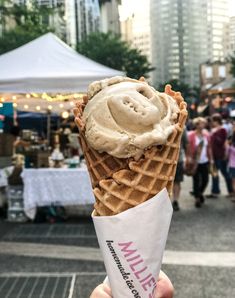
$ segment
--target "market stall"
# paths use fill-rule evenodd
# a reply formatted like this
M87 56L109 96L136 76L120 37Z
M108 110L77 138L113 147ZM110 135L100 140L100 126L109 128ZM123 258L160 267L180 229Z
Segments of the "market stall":
M0 56L1 71L0 76L0 124L5 122L5 127L0 126L0 130L4 132L4 141L9 139L13 150L8 150L7 154L22 153L25 158L25 167L22 175L24 182L23 198L26 213L30 214L29 210L36 212L35 207L58 202L62 205L73 204L86 204L94 201L86 168L81 169L75 164L74 170L69 165L67 169L49 168L54 166L58 167L60 163L54 159L54 165L50 165L50 158L57 154L64 160L75 160L80 158L79 146L77 140L78 132L73 120L72 111L75 102L81 99L86 91L89 84L94 81L125 74L95 62L79 54L50 32L14 50ZM12 119L9 130L5 131L8 119ZM6 153L5 145L0 151ZM5 114L6 106L10 113Z
M100 64L79 54L62 41L52 33L48 33L18 48L0 56L0 63L1 67L0 78L0 93L44 93L71 93L78 92L83 93L87 91L87 86L94 81L118 75L123 75L123 73Z

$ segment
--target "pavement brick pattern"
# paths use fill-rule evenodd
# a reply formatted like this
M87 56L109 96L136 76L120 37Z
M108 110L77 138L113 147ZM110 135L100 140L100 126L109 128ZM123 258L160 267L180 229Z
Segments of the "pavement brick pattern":
M89 218L78 218L76 222L69 222L62 224L34 224L30 223L20 224L8 223L0 219L0 298L87 298L94 287L105 278L105 270L100 253L92 222ZM231 202L223 195L217 199L206 200L205 205L200 209L195 209L193 199L189 194L191 187L191 180L187 176L182 186L182 194L180 202L181 210L173 215L162 268L169 276L175 287L175 298L235 298L235 204Z

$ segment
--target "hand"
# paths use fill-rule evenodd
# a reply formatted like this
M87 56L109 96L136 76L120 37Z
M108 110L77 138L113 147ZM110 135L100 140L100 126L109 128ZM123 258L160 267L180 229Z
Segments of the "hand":
M173 298L174 290L173 286L170 280L167 276L163 271L160 271L160 272L157 284L156 297L154 298ZM101 284L95 288L90 297L91 298L112 298L112 295L111 290L108 286L104 284Z
M157 284L156 294L156 298L173 298L174 292L174 288L170 280L166 274L162 271L160 271L160 272Z
M91 298L112 298L112 296L111 289L105 284L101 284L97 286L92 293L90 297Z

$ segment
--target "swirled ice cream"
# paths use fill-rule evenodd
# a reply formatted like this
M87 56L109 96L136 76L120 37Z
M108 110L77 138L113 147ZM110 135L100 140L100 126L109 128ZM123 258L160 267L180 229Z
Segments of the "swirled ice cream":
M165 144L168 137L173 131L179 112L179 107L172 97L164 93L158 92L144 81L139 81L124 77L116 77L92 83L88 89L88 94L89 100L83 112L82 120L85 126L85 133L88 144L94 149L100 152L106 152L111 155L120 158L136 157L141 155L144 150L154 145L161 145Z

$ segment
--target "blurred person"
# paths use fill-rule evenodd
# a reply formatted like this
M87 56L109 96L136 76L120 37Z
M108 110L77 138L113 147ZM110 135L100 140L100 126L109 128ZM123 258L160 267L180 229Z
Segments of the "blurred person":
M225 128L225 129L227 133L227 139L231 138L233 134L233 125L230 120L229 117L230 116L225 116L223 119L222 123L222 127Z
M173 286L170 280L166 274L162 271L160 271L156 289L155 298L173 298L174 290ZM101 284L95 288L90 297L91 298L112 298L112 294L111 290L109 286L103 283L104 284Z
M233 196L232 195L231 201L235 202L235 122L233 128L233 133L231 139L228 144L227 148L228 164L229 170L229 174L232 180Z
M211 138L210 136L211 141L212 157L212 161L217 172L221 172L224 178L226 183L226 187L228 192L228 196L232 196L233 192L232 186L231 179L229 175L227 167L226 148L227 134L226 130L222 125L222 118L220 114L215 114L213 115L212 116L212 125ZM219 183L219 175L213 175L212 178L212 183L211 194L206 197L208 198L217 198L220 193L221 193Z
M193 120L193 125L194 123L195 130L188 133L188 140L189 142L187 150L187 158L186 163L189 162L195 165L195 173L193 173L193 194L195 198L195 207L199 209L204 201L204 192L207 186L209 178L209 164L211 160L211 150L209 134L205 128L207 124L206 120L202 117L198 117Z
M178 162L177 165L174 183L173 188L173 195L172 206L174 211L176 211L180 210L179 203L179 199L181 188L181 182L183 181L184 171L184 154L186 154L186 150L188 145L188 141L186 129L185 129L182 135Z
M212 117L209 116L205 117L206 121L206 125L205 129L209 132L211 131L211 124L212 126L211 122L211 118Z

